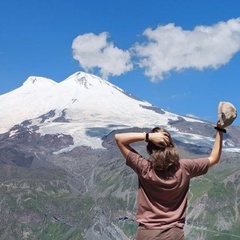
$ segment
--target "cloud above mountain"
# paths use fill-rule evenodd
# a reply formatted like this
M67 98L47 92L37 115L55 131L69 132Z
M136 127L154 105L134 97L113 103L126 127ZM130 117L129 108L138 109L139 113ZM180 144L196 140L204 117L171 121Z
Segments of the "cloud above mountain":
M198 70L202 70L208 68L216 69L228 63L233 56L240 50L240 18L236 18L225 22L220 22L211 26L197 26L192 30L185 30L178 26L172 23L165 25L161 25L154 29L150 28L145 29L143 33L144 38L141 42L137 42L127 50L120 49L108 40L108 33L103 32L98 35L91 33L80 35L74 39L72 44L73 58L78 61L80 65L85 71L90 72L98 69L101 76L105 79L111 76L118 76L126 73L134 69L133 66L138 67L143 70L145 75L151 79L151 81L156 82L164 79L173 71L178 72L186 69L193 68Z
M192 31L184 30L180 27L176 26L173 24L168 24L164 26L160 26L155 29L147 28L143 34L147 39L144 43L137 43L134 47L136 54L139 58L139 66L145 71L145 75L149 77L154 81L162 80L164 76L172 71L178 71L189 68L193 68L199 70L206 68L211 68L215 69L229 62L232 56L240 50L240 18L230 20L227 22L219 22L218 24L211 26L197 26Z
M89 72L94 69L98 69L102 78L106 79L110 76L118 76L127 72L133 69L133 65L131 61L131 56L128 50L125 51L116 47L113 43L108 41L108 33L103 32L98 35L92 33L88 33L80 35L73 40L72 46L73 54L73 58L78 61L81 66L84 70Z

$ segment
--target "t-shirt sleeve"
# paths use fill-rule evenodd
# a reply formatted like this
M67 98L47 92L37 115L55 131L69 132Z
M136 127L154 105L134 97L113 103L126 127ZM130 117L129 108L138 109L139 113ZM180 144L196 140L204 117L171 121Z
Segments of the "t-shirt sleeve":
M138 174L140 174L147 170L149 166L150 162L137 153L132 151L130 151L126 159L126 165L130 167Z
M180 160L184 166L186 170L190 177L190 178L195 177L206 174L209 168L209 159L207 158L201 158L197 159L184 159Z

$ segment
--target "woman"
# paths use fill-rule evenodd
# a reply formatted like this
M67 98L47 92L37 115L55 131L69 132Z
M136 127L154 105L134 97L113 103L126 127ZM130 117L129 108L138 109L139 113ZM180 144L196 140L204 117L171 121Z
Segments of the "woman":
M139 182L138 193L138 203L136 216L136 220L139 224L136 236L137 240L167 239L176 240L185 239L183 229L185 221L187 204L187 195L191 178L205 174L209 168L219 162L222 149L222 135L225 130L219 127L214 128L217 130L215 141L210 156L205 158L193 159L180 159L169 133L164 129L156 127L149 133L141 133L137 132L125 133L120 133L115 135L116 142L121 152L126 159L126 164L130 167L137 173ZM145 159L130 146L133 142L147 141L147 150L150 155L150 159Z

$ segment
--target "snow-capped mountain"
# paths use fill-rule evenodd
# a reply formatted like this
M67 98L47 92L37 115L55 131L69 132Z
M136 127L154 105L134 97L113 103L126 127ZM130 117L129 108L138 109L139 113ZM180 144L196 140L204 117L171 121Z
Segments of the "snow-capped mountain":
M10 92L0 96L0 106L1 110L0 121L0 133L10 132L10 136L13 137L17 134L16 130L9 131L15 125L28 120L32 123L28 126L38 126L37 132L42 135L49 134L63 134L72 136L74 144L61 151L67 151L72 149L77 146L85 145L94 148L102 148L102 142L101 138L112 131L121 128L129 128L133 127L146 128L151 128L155 126L161 126L171 131L174 137L186 143L201 142L201 145L207 146L211 146L213 139L210 131L206 134L197 130L201 126L212 124L201 120L175 114L156 107L148 102L137 99L111 83L96 76L82 72L78 72L59 83L47 78L31 76L24 82L22 86ZM225 141L225 146L232 151L238 151L235 143L231 140ZM90 130L93 132L95 128L95 134L89 134ZM190 126L195 125L194 129Z
M1 109L0 124L0 134L9 131L14 125L19 124L26 120L30 120L32 125L36 125L39 127L38 132L42 134L53 134L60 133L73 136L74 140L74 145L71 149L77 146L82 145L90 146L94 148L102 148L101 136L89 136L86 130L95 128L102 131L106 134L115 129L133 127L143 127L162 126L179 134L179 130L175 127L171 127L170 122L178 121L180 116L155 107L151 104L133 97L111 83L96 76L82 72L78 72L59 83L49 79L41 77L30 77L25 81L21 87L6 94L0 96L0 105ZM187 117L180 117L187 122L204 123L203 121ZM200 140L197 135L188 134L189 138L193 140ZM9 133L13 138L15 132Z

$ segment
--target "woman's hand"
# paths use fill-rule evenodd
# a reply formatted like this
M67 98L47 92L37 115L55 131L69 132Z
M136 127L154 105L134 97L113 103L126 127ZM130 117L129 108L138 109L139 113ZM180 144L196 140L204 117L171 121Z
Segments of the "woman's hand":
M149 133L149 141L150 141L155 144L155 145L160 147L164 146L164 147L168 146L169 142L169 137L167 133L163 132L156 132L152 133Z

